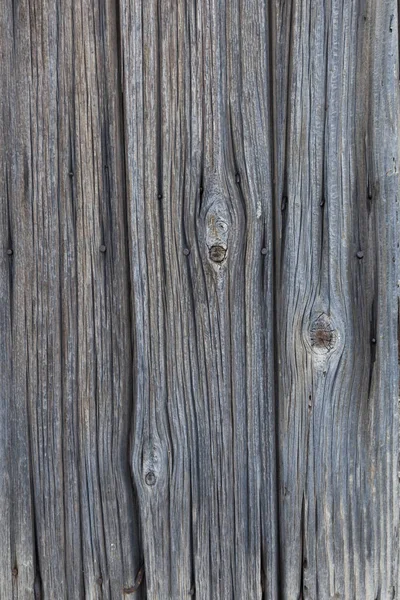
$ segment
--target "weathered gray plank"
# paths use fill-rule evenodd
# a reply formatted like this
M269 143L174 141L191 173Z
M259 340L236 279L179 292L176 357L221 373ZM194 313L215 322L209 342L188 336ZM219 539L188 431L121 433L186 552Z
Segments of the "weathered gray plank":
M45 0L33 3L22 0L9 6L2 20L2 46L4 50L2 73L5 95L2 106L2 256L1 260L2 322L5 356L2 367L3 414L0 455L0 472L6 483L0 494L6 508L1 518L2 533L9 541L1 555L0 598L123 598L134 584L142 562L136 508L129 465L129 423L132 410L132 336L129 309L129 282L121 96L120 85L118 17L115 2L88 3ZM11 243L15 254L4 254Z
M279 263L280 278L277 307L279 315L279 405L281 581L283 598L344 599L397 598L398 562L398 422L397 405L398 377L396 345L398 232L395 221L398 198L398 70L397 7L395 2L333 2L277 3L276 89L288 92L286 107L277 93L275 130L279 197L286 197L278 223Z
M277 597L277 556L272 324L272 251L271 150L269 146L268 21L264 3L250 2L245 7L229 2L135 2L123 2L122 17L125 113L130 212L131 256L136 343L136 397L132 462L141 510L149 598L185 598L191 591L198 598L261 598L263 586L269 599Z
M2 320L1 325L1 370L2 374L1 397L1 475L3 484L1 488L1 530L2 538L0 596L4 598L33 599L34 584L36 580L35 561L35 533L33 523L33 506L31 492L31 469L29 431L29 414L26 364L28 359L26 315L27 311L25 288L29 274L30 259L21 242L27 233L23 222L28 210L24 197L26 186L26 156L23 149L30 145L28 96L17 92L25 86L30 56L30 38L24 6L5 1L1 17L1 46L2 50L1 71L2 100L1 111L1 196L2 200L1 259ZM13 254L8 254L8 250L13 250Z

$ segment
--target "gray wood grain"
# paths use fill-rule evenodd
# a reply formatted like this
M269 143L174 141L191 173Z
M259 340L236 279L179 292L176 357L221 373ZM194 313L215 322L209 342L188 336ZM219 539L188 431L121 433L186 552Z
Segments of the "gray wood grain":
M279 195L288 199L278 223L280 249L278 303L279 409L279 502L283 598L334 598L359 599L393 598L398 596L398 377L396 343L398 256L398 230L396 222L398 195L398 67L397 8L394 2L333 2L280 4L276 13L276 22L281 24L277 38L277 57L289 57L289 66L277 71L277 89L288 90L286 106L281 107L277 93L275 139L279 148L277 168Z
M392 600L400 594L399 541L399 388L398 365L399 282L398 171L399 149L399 26L396 0L118 0L4 0L0 16L0 299L0 599L61 600L135 598L153 600L333 600Z
M0 597L63 599L124 597L124 590L133 586L142 562L136 504L128 460L132 377L132 336L129 307L129 283L123 139L118 41L118 13L114 2L87 3L44 1L32 3L22 0L2 10L2 165L1 274L2 305L1 322L2 349L1 372L2 416L0 462L2 489L1 530L6 541L1 557ZM12 257L5 252L12 247Z
M127 155L130 210L131 260L136 338L136 395L132 463L141 506L148 598L182 598L193 592L197 598L261 597L263 588L268 597L277 598L277 537L273 352L272 337L272 254L271 151L267 143L270 100L266 6L252 1L242 24L240 3L204 2L190 6L183 2L125 2L122 21ZM260 98L252 97L255 72L260 76Z

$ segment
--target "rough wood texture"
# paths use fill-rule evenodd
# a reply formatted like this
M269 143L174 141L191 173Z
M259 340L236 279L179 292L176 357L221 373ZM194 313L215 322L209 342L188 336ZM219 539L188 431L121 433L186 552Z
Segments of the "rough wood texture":
M2 11L2 173L2 230L1 285L2 293L1 426L1 501L6 510L0 512L2 539L0 598L46 598L50 600L84 598L119 598L124 587L131 587L142 562L136 505L129 464L129 426L132 410L132 353L124 161L118 45L118 18L113 0L98 3L42 1L33 3L24 0L10 3Z
M400 595L398 428L399 179L399 83L398 6L394 0L4 0L0 16L0 158L0 600L60 600L137 598L141 600L387 600Z

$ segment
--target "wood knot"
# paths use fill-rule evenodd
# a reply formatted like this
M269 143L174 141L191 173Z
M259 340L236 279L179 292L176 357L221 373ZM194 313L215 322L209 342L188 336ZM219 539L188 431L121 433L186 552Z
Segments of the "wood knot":
M155 474L153 471L149 471L145 476L145 481L148 486L154 486L156 482L157 479Z
M222 263L225 259L227 251L226 249L221 246L217 245L213 245L209 250L209 254L210 260L211 260L216 263Z
M232 233L232 223L228 200L222 193L212 192L208 197L204 218L205 230L203 233L208 259L217 272L226 260L230 243L230 237Z
M333 350L336 345L337 339L337 331L332 325L331 319L327 315L323 313L316 318L311 325L309 333L310 343L313 352L320 355L322 354L326 354Z

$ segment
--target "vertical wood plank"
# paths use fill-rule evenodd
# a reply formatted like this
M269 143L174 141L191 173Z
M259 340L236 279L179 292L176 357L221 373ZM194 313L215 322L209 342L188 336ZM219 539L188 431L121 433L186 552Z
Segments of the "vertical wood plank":
M128 436L130 415L132 410L132 373L131 324L129 312L129 278L126 230L126 210L123 137L122 126L118 30L119 20L115 2L71 2L73 21L73 50L74 112L71 164L73 175L73 200L76 213L76 251L77 351L78 404L77 423L78 427L80 506L82 529L82 558L84 565L84 595L90 598L120 598L134 586L141 564L137 512L129 466Z
M1 598L123 598L135 584L142 563L136 502L129 466L129 422L132 409L132 353L123 138L120 84L118 13L114 2L63 3L51 0L30 3L22 0L9 7L8 22L2 16L6 61L2 76L6 101L2 104L2 194L1 281L5 352L10 351L12 362L4 361L3 379L11 378L4 388L4 433L1 437L0 472L5 481L3 501L10 507L2 514L1 526L8 540L1 557ZM6 255L8 246L13 248L13 256ZM143 597L143 585L135 595Z
M258 85L261 100L240 111L255 80L235 72L246 55L250 68L268 68L266 7L260 6L259 15L253 2L242 17L238 5L214 0L194 4L137 0L123 3L122 18L126 139L130 207L131 261L136 339L136 405L132 436L132 465L141 507L148 598L183 598L192 593L198 598L262 597L277 598L275 446L272 333L272 238L265 232L271 229L271 159L268 144L269 89L262 89L268 73L261 73ZM265 53L253 65L245 42L251 44L252 27L261 35L250 51ZM240 55L236 54L238 20L242 19L246 35ZM248 125L252 128L244 142L241 129ZM245 164L265 152L261 163ZM259 121L266 126L258 133L254 130Z
M2 261L2 285L5 295L2 299L4 313L4 357L2 369L9 382L1 390L4 419L1 424L2 434L2 472L5 478L5 485L2 489L4 508L2 512L2 540L0 593L3 597L34 599L35 584L39 583L36 555L36 534L33 517L34 511L31 482L32 472L29 424L28 357L27 337L28 333L26 291L30 261L30 256L22 241L29 233L26 226L30 212L29 203L32 193L28 172L28 156L26 148L30 147L30 120L28 95L18 93L30 83L31 45L28 13L26 3L22 2L17 4L7 3L1 17L2 39L1 84L4 92L1 114L2 146L1 150L2 210L2 232L1 245L2 253L12 249L13 254L7 254L7 262Z
M9 143L15 130L15 113L9 100L13 86L12 74L14 65L13 46L5 43L2 50L2 60L0 66L0 83L4 99L1 105L0 120L0 128L2 143L0 147L0 195L1 199L0 230L0 424L0 534L2 542L0 561L0 597L13 599L19 591L22 598L32 598L32 586L27 586L33 571L33 553L32 538L25 538L21 525L30 515L30 491L29 486L24 497L16 504L12 503L15 476L18 487L18 474L20 484L25 490L29 480L29 472L22 468L20 452L24 450L18 442L14 425L18 422L14 407L13 363L15 363L15 354L13 350L15 323L13 319L14 277L14 256L11 252L13 241L11 237L11 213L9 201L11 191L15 186L15 179L11 165L13 147ZM0 35L2 39L12 40L12 19L11 7L8 2L0 16ZM26 397L20 399L21 413L19 423L22 431L26 430ZM25 560L21 567L20 580L21 586L13 573L21 558ZM21 542L25 550L21 557Z
M286 109L276 102L277 179L279 196L284 200L278 222L280 279L277 308L279 312L279 377L280 527L282 570L282 595L286 598L394 598L396 593L398 528L398 482L397 478L398 424L397 403L398 381L396 338L397 303L395 286L398 256L395 221L398 192L398 71L397 6L391 1L378 4L371 2L342 3L334 2L292 2L289 8L279 2L276 12L277 39L276 54L277 89L288 91Z

